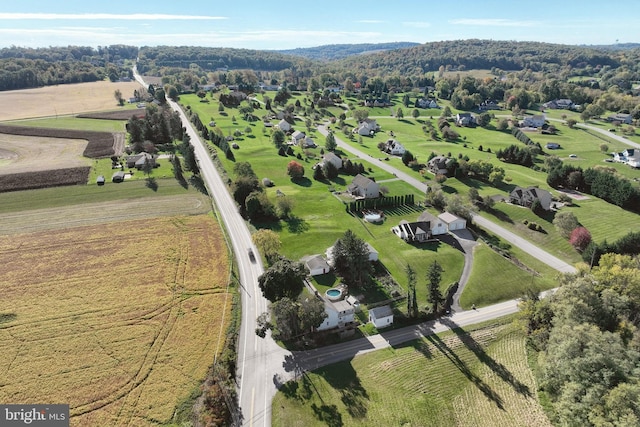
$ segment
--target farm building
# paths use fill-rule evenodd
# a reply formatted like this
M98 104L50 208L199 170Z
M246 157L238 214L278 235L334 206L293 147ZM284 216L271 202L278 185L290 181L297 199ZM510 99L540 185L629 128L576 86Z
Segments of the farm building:
M114 173L112 177L112 182L117 183L123 182L125 177L125 175L124 171L119 171L115 173Z
M462 218L448 212L445 212L439 215L438 214L438 218L445 224L448 231L462 230L466 228L466 219Z

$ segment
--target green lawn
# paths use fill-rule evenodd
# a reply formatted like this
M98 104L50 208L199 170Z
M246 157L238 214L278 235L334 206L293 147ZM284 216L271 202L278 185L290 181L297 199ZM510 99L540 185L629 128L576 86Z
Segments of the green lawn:
M191 187L185 189L174 179L158 179L156 192L147 187L144 180L125 181L117 184L110 182L110 175L104 186L88 185L67 186L25 191L0 193L0 213L17 212L27 209L41 209L88 203L103 202L125 199L133 199L141 197L184 194L190 191L197 191Z
M469 309L473 305L480 307L497 303L503 301L522 297L527 289L534 289L539 292L557 286L553 279L553 273L542 276L536 276L516 266L512 262L495 252L485 244L479 244L474 251L474 265L468 282L461 296L460 303L464 308ZM528 261L520 259L524 262Z
M506 318L491 324L428 337L393 348L374 352L304 374L296 381L285 384L275 396L272 407L272 425L277 426L448 426L454 425L477 426L551 426L536 397L537 386L527 363L524 334Z
M79 118L71 116L64 116L56 118L50 118L27 120L23 120L8 122L6 123L21 126L35 127L56 128L82 130L100 131L109 132L124 132L126 120L111 120L97 119Z

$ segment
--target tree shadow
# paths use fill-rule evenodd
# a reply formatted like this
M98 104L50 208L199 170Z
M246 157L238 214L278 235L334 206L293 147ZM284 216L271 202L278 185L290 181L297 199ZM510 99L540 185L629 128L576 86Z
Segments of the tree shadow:
M295 216L290 218L290 219L286 221L287 227L290 232L294 234L299 234L309 230L310 226L308 222L301 218Z
M443 355L471 382L490 400L494 402L499 409L504 410L504 404L502 398L487 384L478 376L474 374L464 361L437 335L430 335L425 338Z
M340 369L320 369L318 372L332 387L340 393L340 397L350 416L357 419L362 419L366 417L368 410L369 395L362 385L358 377L350 362L340 363Z
M190 184L197 190L203 194L205 195L209 195L205 185L204 182L200 176L196 175L192 175L189 179Z
M303 187L310 187L312 183L312 182L309 178L303 177L299 178L293 179L290 180L295 184L299 185Z
M315 416L321 421L324 421L328 426L333 427L340 427L344 425L341 415L338 410L337 405L325 405L317 406L314 402L311 406Z
M441 323L447 326L457 335L460 340L481 362L487 366L505 382L515 389L515 391L528 398L532 397L532 393L527 385L521 382L502 364L498 362L486 353L480 344L467 332L449 318L441 318Z
M145 181L145 186L155 192L157 192L158 188L158 184L155 178L153 177L147 177Z

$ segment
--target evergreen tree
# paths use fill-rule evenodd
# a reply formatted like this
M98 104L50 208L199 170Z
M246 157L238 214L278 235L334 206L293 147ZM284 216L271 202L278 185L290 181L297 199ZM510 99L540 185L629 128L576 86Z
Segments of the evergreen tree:
M441 266L438 262L434 260L427 270L428 292L428 300L432 306L432 313L437 314L440 307L444 302L444 298L440 290L439 286L441 281L443 268Z

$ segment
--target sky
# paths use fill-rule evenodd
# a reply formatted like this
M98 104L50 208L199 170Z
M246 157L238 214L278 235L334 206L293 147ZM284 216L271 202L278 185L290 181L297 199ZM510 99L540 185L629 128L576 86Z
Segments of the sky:
M375 43L405 41L421 43L446 40L477 39L532 41L578 45L628 43L640 43L640 3L636 0L617 0L611 3L589 0L541 0L518 2L479 0L434 1L430 0L325 0L314 2L303 0L256 1L252 0L170 0L106 0L94 2L86 0L3 0L0 6L0 47L103 46L118 44L141 46L201 46L275 50L335 44Z

